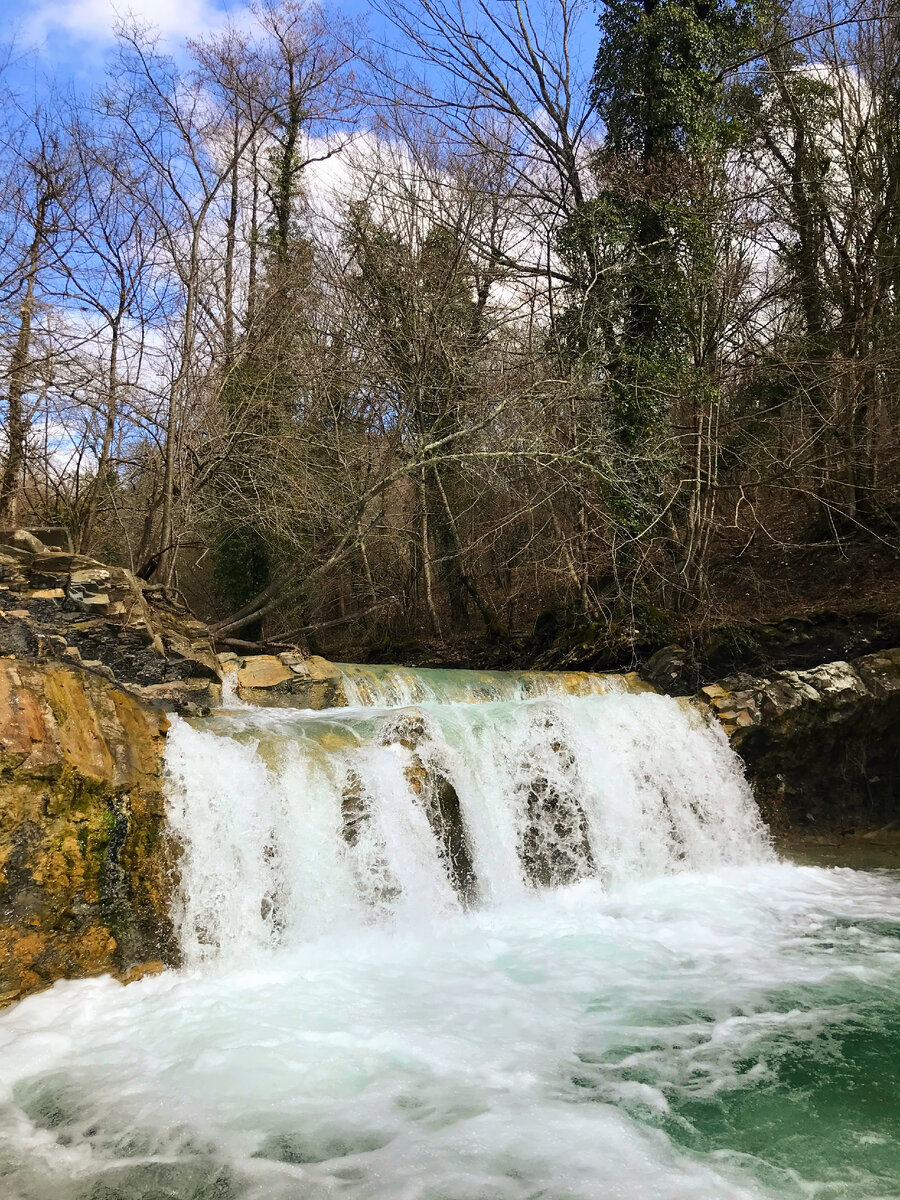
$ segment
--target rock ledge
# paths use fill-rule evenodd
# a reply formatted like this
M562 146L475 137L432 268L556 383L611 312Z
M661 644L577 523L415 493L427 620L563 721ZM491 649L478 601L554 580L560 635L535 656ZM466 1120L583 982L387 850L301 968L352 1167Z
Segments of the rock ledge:
M900 817L900 649L891 649L802 671L782 671L761 679L740 673L701 689L698 699L716 715L743 761L766 820L777 830L792 828L846 831L886 826Z

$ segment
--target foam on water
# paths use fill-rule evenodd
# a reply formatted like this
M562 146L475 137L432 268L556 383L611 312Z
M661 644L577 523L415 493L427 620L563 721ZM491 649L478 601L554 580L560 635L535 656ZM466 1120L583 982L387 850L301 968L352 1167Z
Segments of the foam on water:
M170 735L171 819L184 845L178 918L188 967L123 988L110 978L59 984L0 1017L0 1198L10 1200L670 1200L870 1200L899 1192L900 886L896 875L780 864L771 852L739 770L722 735L673 701L653 696L555 694L530 700L308 713L237 708L195 725L176 720ZM457 841L444 841L430 804L450 788ZM471 887L460 887L459 828L470 853Z
M608 888L653 875L766 859L771 854L751 794L723 735L690 709L661 696L611 694L469 704L427 704L411 709L332 710L328 713L249 709L196 727L177 720L169 736L167 757L172 781L170 823L184 847L179 913L182 946L190 963L296 944L330 929L381 919L428 923L460 911L464 901L496 906L517 900L535 883L597 878ZM458 834L475 877L469 895L462 898L452 884L446 848L427 817L426 793L436 778L454 789ZM348 845L348 819L355 824Z

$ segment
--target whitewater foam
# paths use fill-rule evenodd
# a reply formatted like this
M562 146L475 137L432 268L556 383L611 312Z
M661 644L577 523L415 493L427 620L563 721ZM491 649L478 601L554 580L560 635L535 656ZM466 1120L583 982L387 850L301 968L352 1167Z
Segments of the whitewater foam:
M668 876L627 885L612 896L594 879L444 921L439 930L384 925L321 937L248 966L230 962L144 980L125 989L110 979L61 984L0 1018L0 1195L20 1200L335 1200L535 1200L806 1200L811 1196L843 1200L894 1196L900 1157L893 1135L899 1104L873 1072L890 1072L900 1050L897 1023L900 893L895 877L771 864ZM864 1020L873 1043L856 1067L846 1040ZM866 921L879 924L861 941L852 931Z
M168 738L170 826L182 845L178 915L182 947L189 962L296 944L330 929L377 920L428 922L457 913L472 903L495 906L511 902L536 885L596 878L608 889L654 875L765 860L772 854L753 799L724 735L689 707L656 695L612 694L470 704L428 704L400 710L369 708L318 713L249 709L195 725L176 718Z
M63 983L0 1016L0 1196L5 1200L591 1200L890 1200L900 1183L900 1096L900 876L778 863L728 741L691 708L662 697L603 690L575 698L561 685L531 699L492 698L453 681L466 702L384 705L317 713L237 707L197 723L174 719L168 740L170 826L181 847L177 912L186 968L123 987L110 978Z

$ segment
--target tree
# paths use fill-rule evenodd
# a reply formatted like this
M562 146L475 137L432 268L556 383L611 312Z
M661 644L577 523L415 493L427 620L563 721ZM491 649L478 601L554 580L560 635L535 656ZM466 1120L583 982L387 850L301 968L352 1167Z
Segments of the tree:
M662 519L683 547L676 560L675 600L686 602L704 577L697 548L709 540L698 528L711 473L700 466L709 456L704 446L720 396L720 357L714 352L734 298L733 282L722 270L724 221L732 212L728 159L742 135L728 69L753 42L753 11L743 0L697 4L671 0L613 0L600 15L601 37L593 80L593 99L606 127L605 140L592 159L596 193L579 207L558 235L557 247L570 275L569 302L555 320L555 335L561 354L583 376L622 452L608 499L612 517L622 522L633 543ZM688 479L679 478L688 462L694 467Z
M6 375L7 420L6 425L6 457L0 481L0 525L15 525L20 505L30 421L25 404L33 368L32 357L35 314L41 279L57 251L53 245L62 233L62 202L72 186L72 171L67 144L58 131L56 113L38 110L15 132L10 164L14 173L13 214L17 228L27 231L25 244L13 240L8 247L16 259L8 277L9 293L17 302L17 325Z

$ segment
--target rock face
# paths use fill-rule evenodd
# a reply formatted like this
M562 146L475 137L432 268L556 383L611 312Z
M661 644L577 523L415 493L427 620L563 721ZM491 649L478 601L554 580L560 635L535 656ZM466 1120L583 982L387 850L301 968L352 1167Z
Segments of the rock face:
M700 700L714 711L744 763L764 816L774 830L848 831L877 828L900 820L900 648L800 671L782 671L763 679L739 674L700 689Z
M161 968L176 959L169 916L172 852L165 837L160 758L167 723L165 717L112 685L104 676L61 664L34 664L0 659L0 954L0 1005L61 979L112 972L126 979Z
M219 671L207 627L184 610L166 603L128 570L72 554L66 531L41 529L0 532L0 654L36 661L57 661L78 665L114 681L150 702L185 711L201 711L219 702Z
M277 655L254 655L242 657L229 653L217 656L223 676L233 680L236 695L244 702L268 707L298 707L318 710L347 706L347 698L343 686L343 677L339 667L318 655L307 656L295 650Z

